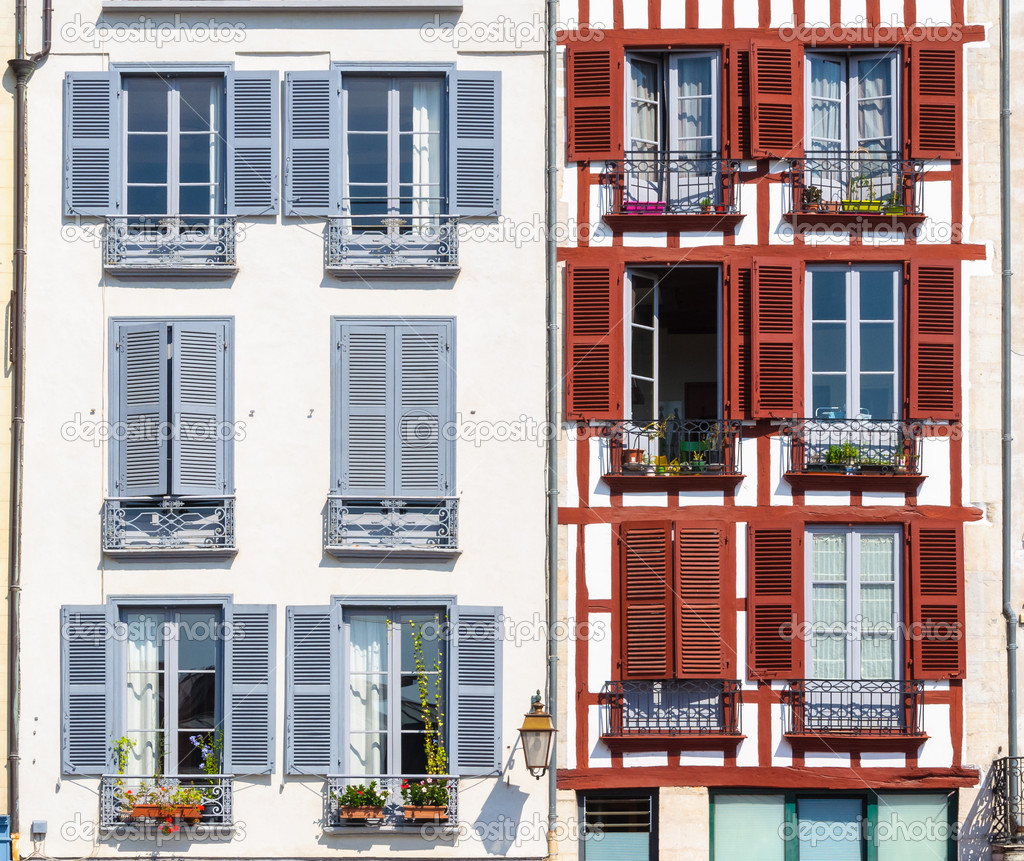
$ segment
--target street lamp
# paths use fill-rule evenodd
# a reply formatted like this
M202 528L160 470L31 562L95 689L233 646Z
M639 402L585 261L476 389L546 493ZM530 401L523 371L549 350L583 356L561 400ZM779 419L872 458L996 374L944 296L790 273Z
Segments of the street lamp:
M519 731L526 765L532 775L538 779L547 772L553 737L556 731L550 715L544 711L539 690L531 700L531 711L525 715L523 724Z

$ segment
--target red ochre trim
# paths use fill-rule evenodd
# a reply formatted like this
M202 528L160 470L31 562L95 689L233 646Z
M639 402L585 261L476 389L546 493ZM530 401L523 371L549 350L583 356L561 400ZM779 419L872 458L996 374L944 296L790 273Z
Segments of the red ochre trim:
M716 231L731 232L745 218L744 214L690 213L692 214L660 214L656 215L626 214L604 214L603 219L614 231L625 232L637 231L644 232L705 232Z
M818 752L854 753L869 752L898 752L916 755L921 745L925 743L929 737L925 734L910 736L846 735L830 735L810 734L806 735L787 733L784 737L795 753Z
M866 7L866 16L868 25L876 27L880 25L880 19L881 15L880 6L880 0L867 0Z
M589 657L589 637L580 637L575 640L575 660L574 671L577 688L576 717L576 761L578 767L585 768L589 765L587 738L589 734L589 720L588 709L591 698L586 688L587 684ZM576 603L575 612L578 619L590 620L585 611L589 603L589 594L586 581L585 536L584 526L580 525L577 529L576 556Z
M654 735L646 736L602 736L601 740L613 753L626 751L637 752L663 752L676 757L681 751L722 751L730 756L735 756L737 747L747 737L742 735L710 734L695 734L687 736Z
M909 523L936 520L968 523L980 521L984 515L980 509L969 507L921 506L913 507L873 505L856 508L849 506L780 505L772 506L726 506L720 504L705 506L685 506L686 518L724 521L732 524L756 519L760 523L783 524L801 524L808 521L823 524L855 521L867 525L878 523ZM563 507L559 509L559 523L564 525L597 523L614 524L634 520L668 519L667 508L663 506L644 506L640 507L594 509Z
M648 27L651 29L660 29L661 25L661 0L648 0Z
M922 475L847 475L843 473L785 473L785 480L795 490L805 491L810 490L848 490L852 493L875 492L915 492L926 477Z
M735 257L782 258L793 259L794 248L787 245L736 245L728 247L720 244L676 249L664 247L611 247L607 246L559 248L559 261L598 266L635 265L667 265L685 263L720 264ZM896 263L914 260L934 260L941 255L942 260L964 261L985 260L986 250L984 245L963 243L951 245L865 245L852 250L849 246L831 245L804 245L800 251L800 258L808 263L825 262L879 262Z
M963 680L950 680L950 692L952 700L950 708L951 741L953 752L953 765L959 768L962 764L962 754L964 730L963 699Z
M703 28L697 29L625 29L620 26L601 30L602 44L612 46L622 45L630 48L661 49L700 46L718 46L755 39L766 41L776 34L780 45L803 44L819 48L831 46L840 47L885 47L926 42L933 44L959 44L982 41L986 38L984 25L964 25L959 29L957 43L949 41L949 27L933 27L917 28L905 27L877 29L867 27L858 29L835 27L824 30L819 26L824 22L809 22L808 29L740 28L725 26L720 29ZM583 44L593 34L586 30L581 34L579 30L560 30L557 36L559 45ZM727 25L731 10L726 7L723 23ZM583 4L581 0L581 26L583 22Z
M687 476L664 475L643 476L609 475L602 476L602 481L614 492L664 492L673 493L681 491L705 491L730 490L738 486L746 476L733 474L725 475L696 474Z

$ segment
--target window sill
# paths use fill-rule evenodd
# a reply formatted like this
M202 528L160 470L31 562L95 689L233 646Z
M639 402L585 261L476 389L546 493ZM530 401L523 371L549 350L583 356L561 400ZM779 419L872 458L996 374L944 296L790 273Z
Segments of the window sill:
M242 11L448 11L461 11L463 7L462 0L382 0L176 0L104 0L102 9L112 11L184 11L193 10Z
M164 497L135 499L107 498L103 508L102 541L104 555L112 558L179 559L227 559L237 554L235 534L235 497L190 498Z
M237 836L237 829L235 825L190 825L178 823L179 829L171 834L165 834L160 830L163 826L159 823L142 824L126 822L121 824L102 826L99 830L101 839L107 841L130 840L158 840L161 846L172 840L193 840L209 842L216 841L233 841Z
M791 212L783 214L783 220L792 225L797 230L822 226L847 230L857 230L865 227L875 229L882 225L905 231L923 223L926 219L925 214L900 215L863 211Z
M743 734L719 733L667 733L616 735L602 735L601 740L612 752L675 752L686 751L721 750L730 755L734 755L739 744L747 737Z
M742 474L704 474L672 475L637 475L611 474L603 475L602 479L611 490L617 492L668 492L688 490L731 490L738 486L746 477Z
M715 230L730 231L740 224L745 216L741 213L701 213L679 214L634 214L611 213L603 215L603 220L614 230L623 232L696 231L705 232Z
M915 492L927 476L919 474L849 474L838 472L787 472L784 477L794 490L847 490L859 492Z
M387 279L447 279L457 277L461 270L460 266L434 266L420 265L398 266L365 265L343 266L329 265L324 270L330 275L340 280Z
M109 275L124 279L151 279L155 277L166 277L170 278L199 280L212 279L226 279L234 277L239 270L238 265L223 265L215 264L194 266L188 265L184 266L166 265L154 262L150 264L108 265L104 267L105 272Z
M825 730L819 730L812 733L785 733L784 737L796 753L817 752L857 753L864 752L888 752L910 754L916 753L921 745L930 738L926 733L901 734L896 735L845 733L840 731L832 732Z
M336 559L386 559L392 557L407 560L425 561L454 559L461 556L462 550L447 548L407 547L356 547L328 546L324 550Z

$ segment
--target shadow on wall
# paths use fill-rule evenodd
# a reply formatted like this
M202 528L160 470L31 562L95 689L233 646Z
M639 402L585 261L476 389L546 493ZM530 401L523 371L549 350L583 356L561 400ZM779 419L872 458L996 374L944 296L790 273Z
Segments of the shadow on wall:
M993 805L993 797L991 784L992 772L991 767L987 772L970 808L963 817L958 837L958 847L957 858L961 861L990 861L992 855L989 840L989 831L992 823Z

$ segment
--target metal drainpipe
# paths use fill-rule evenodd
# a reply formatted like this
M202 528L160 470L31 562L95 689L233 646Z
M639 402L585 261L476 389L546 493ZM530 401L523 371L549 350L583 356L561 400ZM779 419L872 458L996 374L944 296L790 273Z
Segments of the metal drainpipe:
M554 432L558 425L558 342L557 319L558 311L556 226L557 214L557 51L556 28L558 20L558 0L547 0L546 89L546 205L547 381L547 501L547 634L548 710L557 723L558 642L555 635L558 619L558 435ZM556 833L557 823L557 744L552 744L548 774L549 807L548 812L548 860L553 861L557 853Z
M20 630L21 563L23 496L24 409L24 344L25 328L24 305L26 282L26 187L27 179L26 156L27 137L26 120L27 82L33 71L50 54L52 19L52 0L45 0L43 12L43 49L29 57L25 58L27 0L16 0L16 57L8 61L15 78L15 190L13 284L10 312L12 324L10 355L13 366L11 440L9 572L8 598L9 610L8 683L8 798L13 856L17 859L17 843L20 827L19 792Z

